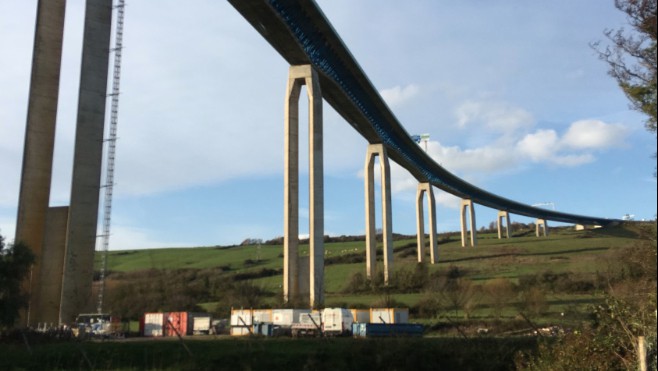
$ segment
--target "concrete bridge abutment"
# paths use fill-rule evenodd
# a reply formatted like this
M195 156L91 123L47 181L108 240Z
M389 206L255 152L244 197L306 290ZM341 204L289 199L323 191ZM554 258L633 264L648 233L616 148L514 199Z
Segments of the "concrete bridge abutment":
M284 267L283 290L284 301L299 298L306 293L301 291L306 285L299 283L303 279L307 279L300 269L299 243L299 99L302 85L306 85L309 103L309 250L308 277L309 305L313 308L321 306L324 301L323 279L324 275L324 248L323 244L324 232L323 164L322 96L317 72L310 65L290 66L285 106L284 203Z

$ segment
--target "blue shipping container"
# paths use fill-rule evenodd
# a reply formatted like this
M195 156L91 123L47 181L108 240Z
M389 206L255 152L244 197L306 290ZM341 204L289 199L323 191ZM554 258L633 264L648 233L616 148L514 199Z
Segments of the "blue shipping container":
M397 324L371 323L353 323L352 328L353 337L394 337L409 336L418 337L422 336L424 329L422 325L418 324L407 324L409 323Z

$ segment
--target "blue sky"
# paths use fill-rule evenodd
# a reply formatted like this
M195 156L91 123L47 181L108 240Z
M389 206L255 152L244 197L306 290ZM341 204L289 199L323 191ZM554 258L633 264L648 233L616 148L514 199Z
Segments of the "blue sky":
M624 15L615 9L612 1L593 0L538 2L516 1L447 1L421 0L404 2L385 0L318 0L318 4L376 87L410 134L430 133L427 152L445 168L481 188L527 204L552 203L557 211L613 218L633 213L636 219L652 219L656 216L655 135L644 130L644 117L628 109L628 102L588 44L603 39L603 29L625 26ZM126 10L111 249L238 244L247 237L268 239L283 235L283 105L288 65L227 2L218 0L164 1L129 1ZM14 234L37 0L7 0L0 3L0 43L4 51L0 63L0 230L10 241ZM325 232L332 235L364 233L363 176L366 142L325 103ZM68 0L51 205L67 205L69 197L82 36L83 0ZM415 234L415 181L402 168L393 165L393 232ZM435 189L439 206L437 213L439 232L458 230L458 199ZM300 233L308 233L306 172L302 173ZM476 205L477 225L484 226L495 220L496 211ZM306 169L306 143L300 143L302 168ZM512 221L531 222L528 218L511 215Z

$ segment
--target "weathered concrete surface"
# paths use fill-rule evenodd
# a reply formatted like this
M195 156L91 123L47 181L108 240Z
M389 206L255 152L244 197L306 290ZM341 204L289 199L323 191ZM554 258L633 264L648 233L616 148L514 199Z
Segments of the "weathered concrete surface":
M417 220L417 236L418 258L419 263L423 262L425 251L424 217L424 211L423 204L424 194L427 193L429 210L428 214L429 222L430 254L431 264L434 264L438 262L438 247L436 237L436 212L435 199L431 183L424 182L418 184L416 200Z
M298 206L299 180L298 139L299 111L299 98L302 85L306 85L309 103L309 250L309 305L314 308L322 305L324 301L324 244L323 148L322 98L317 72L310 65L290 66L285 109L285 125L284 216L284 301L300 295L300 277L298 245L299 215Z
M473 202L469 199L463 199L461 204L460 211L461 237L462 247L466 247L467 230L466 211L468 210L470 225L470 244L473 248L477 245L476 230L477 229Z
M392 210L391 193L390 168L386 148L381 144L369 144L367 150L364 173L365 191L366 241L366 272L368 278L373 278L376 271L376 240L374 186L374 165L375 157L379 155L381 176L382 227L383 252L384 268L384 282L387 284L389 280L389 275L393 268Z
M44 263L41 272L39 292L41 307L39 321L52 324L60 324L60 311L62 287L62 280L66 240L66 236L69 208L67 207L52 207L48 209L43 247L43 251L42 258Z
M506 226L505 228L506 234L506 238L510 238L511 225L510 216L509 218L509 213L510 212L502 210L498 212L497 228L498 230L498 239L502 239L502 229L503 219L505 219Z
M536 235L537 237L541 237L542 229L543 231L543 236L546 237L548 236L548 225L546 220L544 219L536 219Z
M40 315L40 306L38 292L40 272L44 263L42 255L42 246L50 193L60 74L65 8L66 0L39 0L37 7L37 12L30 87L20 190L16 226L15 241L24 243L32 250L36 259L28 279L23 286L30 295L29 310L21 315L21 325L26 326L42 322Z
M78 313L93 310L92 290L93 270L99 203L99 194L101 175L103 141L107 88L112 9L112 0L86 0L86 6L77 120L70 206L62 292L61 315L62 321L67 322L73 321Z

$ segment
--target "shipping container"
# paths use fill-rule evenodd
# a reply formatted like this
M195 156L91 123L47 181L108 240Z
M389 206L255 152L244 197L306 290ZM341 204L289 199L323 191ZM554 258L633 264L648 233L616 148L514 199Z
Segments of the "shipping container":
M164 336L164 330L165 320L164 313L145 313L143 319L143 328L142 335L148 337L157 337Z
M165 323L164 336L183 336L188 335L188 330L191 335L191 328L188 321L188 312L166 312L165 315Z
M400 324L407 323L409 319L409 312L408 308L370 308L370 323L379 323L396 324Z
M192 316L192 335L203 334L209 334L211 327L211 315L204 313L199 313Z
M250 309L233 309L231 312L231 317L230 324L233 328L233 326L251 326L253 323L253 311Z
M343 335L351 333L352 329L352 324L354 321L351 310L343 308L325 308L322 312L322 326L324 334L329 336L336 335Z
M253 316L253 323L272 323L272 309L254 309L252 314Z
M311 310L305 309L273 309L272 312L272 320L273 324L278 326L285 327L290 327L294 323L300 323L300 316L304 314L311 313Z
M424 329L422 325L418 324L401 323L399 324L373 323L353 323L352 330L353 337L365 338L366 337L422 337Z
M354 322L364 323L368 323L370 320L370 310L368 309L350 309L350 311L354 320Z
M231 313L230 324L230 334L233 336L243 336L252 334L253 316L253 311L250 309L232 309Z

